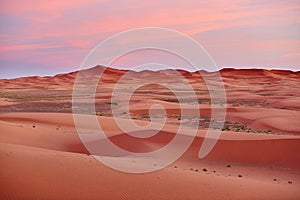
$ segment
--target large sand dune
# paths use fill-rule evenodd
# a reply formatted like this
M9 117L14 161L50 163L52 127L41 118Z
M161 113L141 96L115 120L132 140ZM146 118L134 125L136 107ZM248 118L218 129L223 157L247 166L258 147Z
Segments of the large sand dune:
M179 71L187 79L196 92L201 116L197 135L188 149L179 159L167 167L158 171L144 174L133 174L116 171L97 161L82 143L75 127L72 112L72 89L77 72L49 77L29 77L0 81L1 94L0 99L0 199L300 199L300 156L299 152L300 142L300 118L299 101L300 95L299 72L271 70L245 70L223 69L221 73L226 90L227 100L220 108L226 108L226 117L220 138L211 152L203 159L199 159L198 154L209 127L212 105L207 88L199 74ZM129 115L137 125L146 126L150 123L149 108L155 104L160 104L166 109L167 117L166 124L158 134L149 138L135 138L123 132L112 118L111 106L120 112L125 104L111 102L111 93L116 83L127 71L108 68L104 73L96 92L95 103L96 113L85 113L96 118L110 140L116 145L128 151L142 153L154 151L163 147L175 138L180 122L188 129L196 119L182 120L179 103L175 95L168 89L152 83L138 89L130 99L130 112L119 114L125 124ZM163 79L167 76L166 81L180 86L181 82L174 77L172 69L158 72L145 71L132 73L130 77L131 83L122 85L123 92L140 79L147 80ZM85 77L107 69L99 66L84 72ZM99 152L99 156L123 157L109 152ZM90 142L101 146L102 138ZM187 107L187 114L193 114L194 110ZM187 96L184 103L188 105L191 97ZM84 129L94 129L87 125ZM184 137L192 137L187 133ZM84 107L84 97L81 103Z

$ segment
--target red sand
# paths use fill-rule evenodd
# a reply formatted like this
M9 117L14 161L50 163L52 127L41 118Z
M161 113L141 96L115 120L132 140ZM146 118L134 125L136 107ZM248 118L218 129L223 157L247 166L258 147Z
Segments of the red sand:
M0 114L0 199L300 199L300 156L299 152L300 140L300 113L297 99L299 99L299 72L256 70L239 70L227 69L221 71L225 84L228 99L227 104L226 129L210 154L204 159L198 159L198 153L207 129L205 119L201 124L197 136L190 147L178 160L162 170L144 174L132 174L120 172L107 167L93 158L81 142L75 128L70 108L72 86L76 73L72 73L53 77L32 77L8 80L0 80L1 95L0 104L2 114ZM161 103L169 114L167 123L162 131L154 137L147 139L140 139L129 137L118 128L105 105L109 102L110 94L115 82L126 72L108 68L102 80L102 88L96 95L96 101L103 116L98 116L98 120L112 142L125 149L136 152L149 152L160 148L170 141L176 133L180 121L176 119L180 113L178 104L166 89L151 85L143 88L132 97L130 108L131 115L137 124L146 125L150 122L144 115L153 103ZM199 106L202 117L209 117L211 108L205 88L195 74L190 75L185 72L180 72L200 91L197 95L202 101ZM161 78L170 72L166 70L162 73L144 71L143 79L151 78L155 74ZM176 83L170 74L168 81ZM136 73L133 78L138 78L140 73ZM121 108L122 104L117 104L116 108ZM102 68L93 68L94 72Z

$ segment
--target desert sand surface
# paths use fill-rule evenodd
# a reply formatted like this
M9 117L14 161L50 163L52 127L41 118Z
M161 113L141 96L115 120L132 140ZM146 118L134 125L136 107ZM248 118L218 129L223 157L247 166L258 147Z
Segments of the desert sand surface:
M176 134L180 124L188 129L198 120L196 137L185 153L177 160L165 168L149 173L136 174L117 171L103 164L93 157L82 142L77 132L72 113L72 95L77 72L49 77L27 77L15 79L0 79L0 199L300 199L300 156L299 152L300 142L300 72L252 69L248 70L224 69L220 71L226 92L226 101L219 104L219 109L226 109L226 116L220 137L213 149L203 160L198 157L199 150L209 128L209 123L214 120L211 115L215 103L211 101L208 89L199 73L180 70L176 71L186 78L194 90L197 98L200 119L193 117L194 112L188 95L180 102L170 90L152 82L159 79L180 87L184 84L174 76L174 70L130 72L129 80L119 85L125 96L128 89L142 80L148 83L136 90L129 100L129 112L123 112L124 102L112 102L112 93L117 83L127 71L97 66L84 71L84 75L103 73L95 94L95 112L83 111L82 116L94 116L110 141L121 148L131 152L142 153L152 152L161 148L170 142ZM118 117L126 124L130 117L136 124L147 127L150 123L149 108L158 103L166 109L166 123L157 135L147 138L135 138L123 132L115 121L112 108L118 113ZM181 116L180 103L186 106L188 116ZM83 96L78 100L80 107L85 107L87 96ZM121 156L99 151L99 155L118 158ZM92 142L101 144L102 137ZM215 73L203 72L212 77ZM182 137L192 137L187 133ZM93 129L87 125L86 130Z

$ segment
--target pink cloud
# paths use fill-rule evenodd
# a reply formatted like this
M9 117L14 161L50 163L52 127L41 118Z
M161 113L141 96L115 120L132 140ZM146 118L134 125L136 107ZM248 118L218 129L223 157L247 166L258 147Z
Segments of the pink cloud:
M72 9L76 7L79 7L86 4L87 3L100 2L102 1L98 1L94 0L95 1L88 0L90 1L82 0L74 0L71 2L67 1L55 0L50 1L30 0L23 1L17 0L5 0L1 1L1 6L0 11L9 14L21 15L26 14L33 12L39 12L49 14L55 14L55 12L63 11Z
M288 53L283 55L282 57L289 57L287 58L292 57L298 57L299 59L300 55L300 52L294 52L292 53Z
M215 32L217 34L208 34L204 39L197 37L198 41L206 45L211 54L215 55L219 65L223 66L229 63L228 58L229 52L221 53L225 50L233 49L230 56L243 57L246 64L267 64L270 58L277 56L287 58L287 52L300 52L295 45L299 44L299 28L292 28L300 23L299 12L300 4L295 1L278 1L264 0L255 2L238 0L226 1L162 1L120 1L116 5L115 1L105 0L101 1L95 0L85 1L87 0L62 1L58 0L50 1L31 0L25 1L5 0L0 2L0 13L28 21L25 27L14 27L14 34L0 33L0 37L3 44L0 48L0 58L22 58L26 62L33 62L35 58L49 66L55 59L61 66L73 64L79 66L80 58L84 58L91 49L108 36L123 30L147 26L158 26L170 28L183 32L193 37L203 33ZM276 34L287 28L291 28L283 33L277 38ZM243 34L242 30L248 27L254 27ZM274 34L267 31L268 27L273 27ZM237 33L227 34L228 30L237 31ZM290 31L298 32L298 34L285 34ZM247 58L247 52L252 52L251 57ZM269 38L264 35L264 30L269 34ZM242 65L232 60L231 64ZM276 66L276 59L271 63ZM284 65L284 60L277 61ZM292 65L289 60L286 65ZM260 56L264 54L266 59Z

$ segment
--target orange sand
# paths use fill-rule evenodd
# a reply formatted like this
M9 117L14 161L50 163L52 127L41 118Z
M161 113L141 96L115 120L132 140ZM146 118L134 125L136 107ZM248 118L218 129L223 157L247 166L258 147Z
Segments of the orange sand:
M0 102L1 113L0 118L0 199L300 199L300 156L299 152L300 140L299 80L300 76L299 72L258 70L240 70L226 69L221 71L227 96L226 111L227 129L222 131L220 139L210 154L204 159L198 159L198 153L207 130L206 123L201 124L197 136L187 151L176 161L169 166L159 171L143 174L132 174L116 171L97 161L85 148L77 134L70 109L72 85L77 72L50 77L30 77L8 80L0 80L1 95ZM159 134L147 139L132 138L118 128L106 106L115 83L126 71L122 71L108 68L103 77L101 88L96 94L96 102L102 115L96 117L112 142L127 150L137 152L148 152L161 148L173 138L181 121L176 118L180 113L178 104L168 89L160 88L156 85L148 85L132 96L130 106L130 114L138 125L147 125L150 121L144 115L152 104L159 103L165 107L168 114L167 124ZM198 91L197 95L202 101L199 106L201 116L210 117L211 105L207 100L209 96L198 75L180 71ZM144 71L143 79L152 78L154 73L160 79L171 71L166 70L161 73ZM102 71L103 67L95 67L92 72ZM176 83L170 74L168 81ZM135 73L133 79L139 77L139 73ZM121 108L123 104L117 104L117 109Z

